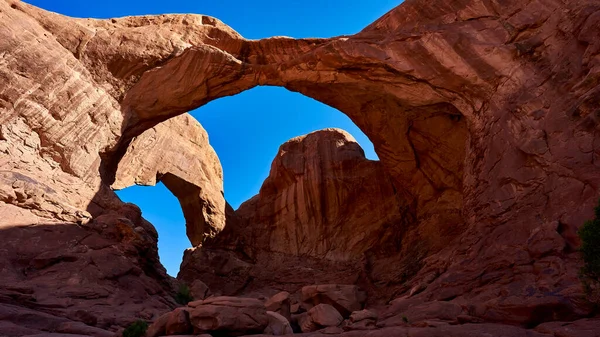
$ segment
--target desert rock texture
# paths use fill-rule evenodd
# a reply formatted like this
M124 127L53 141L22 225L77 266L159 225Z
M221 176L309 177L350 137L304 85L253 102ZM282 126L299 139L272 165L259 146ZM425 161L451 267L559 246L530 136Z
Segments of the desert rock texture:
M269 331L300 331L347 336L599 336L600 324L577 276L580 264L576 231L592 214L600 192L600 3L596 0L408 0L356 35L321 39L274 38L249 41L215 18L199 15L167 15L98 20L69 18L13 0L0 1L0 335L23 336L44 333L112 336L137 319L155 322L149 331L239 335ZM373 142L380 161L368 161L355 141L342 130L324 130L290 140L281 147L259 194L234 211L224 200L221 166L202 126L184 113L214 100L260 85L282 86L333 106L349 116ZM168 277L157 258L157 232L134 205L122 203L111 190L138 184L152 185L161 180L181 202L192 249L186 251L178 281ZM173 298L179 282L191 283L203 281L214 296L178 309ZM263 302L286 290L277 312L265 309ZM305 287L327 289L308 300ZM361 303L350 309L340 303ZM243 311L245 320L231 319Z

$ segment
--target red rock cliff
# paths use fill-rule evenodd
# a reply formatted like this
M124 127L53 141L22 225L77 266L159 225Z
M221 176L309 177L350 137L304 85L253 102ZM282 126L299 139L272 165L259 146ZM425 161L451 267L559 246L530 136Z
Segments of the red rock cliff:
M326 39L277 38L248 41L214 18L196 15L171 15L103 20L71 19L14 0L0 0L0 167L4 176L0 191L3 234L14 248L46 231L60 234L57 219L84 237L93 231L110 241L95 247L118 249L113 255L131 255L122 272L94 271L86 280L86 284L103 284L105 273L115 289L128 289L120 280L123 275L142 275L135 265L149 278L141 286L139 302L156 294L157 308L170 306L162 276L156 258L153 229L134 212L128 213L108 188L116 182L120 162L135 138L162 122L218 98L261 85L283 86L335 107L349 116L372 140L384 171L389 175L415 230L408 240L422 241L428 250L415 277L389 288L397 295L410 294L415 301L450 300L481 319L531 325L550 319L570 319L591 313L581 299L575 231L590 216L599 194L599 128L600 6L594 0L548 1L511 0L407 1L356 35ZM230 212L219 191L220 182L209 181L213 194L198 193L206 182L183 177L183 173L158 162L145 170L176 178L170 187L190 213L211 204L206 216L188 220L190 238L195 245L217 236ZM27 302L27 295L47 282L42 278L24 291L2 286L8 302L67 316L71 304L37 304ZM13 253L16 249L8 249L2 270L12 271L10 283L26 283L36 278ZM371 267L377 281L393 285L400 270L392 262ZM66 245L58 245L53 263L61 271L70 270ZM43 245L30 245L27 262L44 251ZM29 228L37 233L26 235L15 225L52 224ZM76 239L68 246L78 252L91 247ZM143 242L136 247L149 247L148 253L135 249L126 239ZM103 220L116 212L128 221ZM242 255L241 266L255 261ZM206 154L213 150L201 146L195 150ZM108 318L102 318L104 328L114 323ZM340 272L352 275L353 264ZM110 252L95 252L105 259ZM68 293L66 299L84 297ZM127 312L130 320L138 309Z

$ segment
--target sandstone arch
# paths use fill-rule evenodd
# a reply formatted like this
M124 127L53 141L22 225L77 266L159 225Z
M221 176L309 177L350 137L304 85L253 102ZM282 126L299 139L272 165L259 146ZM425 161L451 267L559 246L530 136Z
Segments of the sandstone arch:
M116 179L112 186L115 189L122 189L134 185L156 185L160 180L178 198L186 221L186 233L193 246L199 246L206 237L212 238L225 227L226 204L223 194L223 174L219 159L208 141L208 134L197 121L188 114L175 117L148 130L132 141L120 162L116 174Z
M461 225L454 241L445 240L440 254L431 255L421 272L412 282L420 300L466 299L477 304L473 310L478 316L492 320L508 316L517 323L533 324L536 319L510 316L520 308L541 306L561 316L584 315L587 309L576 299L581 292L576 277L574 230L590 215L600 186L598 151L599 44L598 5L589 1L499 1L463 0L454 2L409 0L355 36L310 40L276 38L248 42L216 19L192 15L93 20L71 19L42 11L21 2L0 1L2 21L0 80L11 85L0 88L0 124L11 127L9 135L30 163L21 163L13 153L7 163L14 172L26 172L43 180L51 180L30 167L48 167L46 172L55 172L50 185L72 197L72 206L97 214L108 208L106 186L113 183L117 165L134 137L166 120L214 99L259 85L279 85L315 98L344 112L370 137L380 158L400 190L406 192L424 238L442 226ZM412 137L434 129L433 145L419 148ZM512 298L504 302L497 300L497 293L508 293ZM555 262L552 276L540 272ZM519 282L525 279L536 285L530 289ZM427 228L428 218L439 226Z

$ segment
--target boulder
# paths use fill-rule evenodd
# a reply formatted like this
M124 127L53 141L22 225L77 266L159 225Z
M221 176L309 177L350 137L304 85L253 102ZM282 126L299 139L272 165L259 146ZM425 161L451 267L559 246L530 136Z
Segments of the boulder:
M210 291L207 285L203 282L199 280L195 280L190 287L190 291L193 298L197 300L202 300L206 299L209 295Z
M375 320L375 322L378 318L378 314L370 310L364 309L360 311L357 311L351 313L349 320L352 322L358 322L364 320Z
M352 312L362 310L366 301L366 293L356 286L352 285L346 285L330 284L328 285L320 285L306 286L302 288L302 302L309 308L324 303L332 306L344 317L349 317Z
M337 326L343 321L343 318L337 310L333 306L326 304L319 304L312 308L308 311L308 315L312 320L316 324L322 327Z
M292 334L294 333L291 326L289 321L283 316L276 312L266 311L269 319L268 327L264 330L264 334L269 335L273 335L278 336Z
M251 334L262 333L269 324L269 317L266 312L264 304L259 300L248 298L224 297L214 297L201 301L189 302L189 312L191 324L195 333L223 334L227 334L231 336L239 336L247 334Z
M318 304L305 313L298 315L297 319L302 332L310 332L329 327L337 327L343 322L343 318L337 310L333 306L326 304Z
M291 313L294 314L300 313L301 310L303 310L301 303L295 303L291 305L290 308Z
M583 319L571 322L550 322L541 324L535 327L535 331L559 337L600 337L600 318L594 318L590 319Z
M167 335L166 330L167 324L170 320L171 312L168 312L155 319L153 323L149 325L149 326L146 332L146 337L158 337Z
M295 323L301 332L312 332L318 330L319 328L308 314L308 312L303 312L305 313L298 314L293 316L293 322L291 323Z
M378 317L377 313L370 310L365 309L360 311L356 311L351 314L349 319L345 321L343 326L343 330L347 331L352 330L370 330L375 329Z
M270 298L265 302L265 306L268 311L276 312L283 316L289 321L291 318L291 303L290 294L284 291L276 294Z
M189 315L188 308L178 308L169 314L165 329L166 335L182 335L192 333L192 327L190 321Z

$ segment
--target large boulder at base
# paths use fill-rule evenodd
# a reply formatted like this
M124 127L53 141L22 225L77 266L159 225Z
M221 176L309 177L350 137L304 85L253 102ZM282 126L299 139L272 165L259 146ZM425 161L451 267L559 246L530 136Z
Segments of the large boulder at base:
M224 334L231 336L239 336L247 334L251 334L262 333L269 324L269 317L263 303L257 299L228 297L214 297L206 300L190 302L189 307L190 320L195 333Z
M177 308L169 315L169 319L167 320L165 329L166 335L180 335L184 334L191 333L193 329L190 322L189 311L187 308Z
M352 285L346 285L331 284L327 285L318 285L306 286L302 288L302 301L308 309L322 303L332 305L343 316L347 318L354 311L362 310L366 301L366 293L356 286Z
M169 320L172 312L168 312L164 314L155 319L153 322L148 328L146 332L146 337L158 337L166 335L166 329L167 323Z
M337 327L343 322L343 318L337 310L333 306L326 304L318 304L307 312L298 316L298 323L303 333L304 332L310 332L329 327Z
M343 318L337 310L333 306L326 304L319 304L312 308L308 311L308 315L315 324L322 327L338 326L343 320Z

